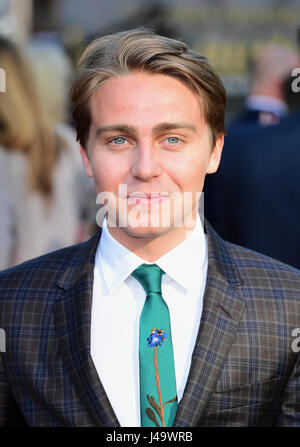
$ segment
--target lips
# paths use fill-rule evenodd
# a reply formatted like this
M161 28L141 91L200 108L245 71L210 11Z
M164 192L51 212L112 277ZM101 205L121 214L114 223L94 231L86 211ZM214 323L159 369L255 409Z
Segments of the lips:
M164 200L170 197L169 196L169 195L165 193L161 193L154 192L150 193L136 193L130 194L127 198L131 203L132 204L143 205L147 205L151 204L160 203Z
M156 198L160 198L169 197L169 195L165 193L161 193L154 192L150 193L133 193L128 195L127 198L145 198L149 199Z

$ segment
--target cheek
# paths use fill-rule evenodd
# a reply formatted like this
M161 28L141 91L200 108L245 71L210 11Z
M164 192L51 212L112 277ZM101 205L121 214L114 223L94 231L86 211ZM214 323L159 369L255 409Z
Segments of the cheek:
M108 159L99 157L99 159L95 162L94 160L93 166L94 180L97 192L104 191L109 191L114 192L118 187L122 183L126 183L124 179L125 175L123 171L121 163L112 162Z
M205 169L205 163L197 157L193 157L193 159L187 161L186 159L178 160L171 168L169 165L169 174L173 181L175 183L179 186L181 190L186 191L202 191L202 188L206 170Z
M204 145L204 148L200 147L195 153L191 161L190 160L189 173L188 180L191 186L191 190L203 191L202 189L206 173L209 160L208 154L210 154Z

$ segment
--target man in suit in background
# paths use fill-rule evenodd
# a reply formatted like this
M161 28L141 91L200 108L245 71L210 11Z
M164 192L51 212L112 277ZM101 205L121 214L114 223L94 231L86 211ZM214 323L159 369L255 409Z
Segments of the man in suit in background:
M217 171L223 146L226 94L220 79L205 58L189 50L185 44L142 29L105 36L91 43L81 58L71 90L74 117L86 174L93 177L103 220L101 230L87 242L57 251L7 270L0 275L0 327L5 330L6 348L1 357L0 384L0 424L4 425L25 423L30 426L143 426L158 427L300 425L299 372L299 356L295 330L300 327L300 271L266 257L223 241L197 211L205 175Z
M222 238L229 241L257 251L300 269L300 233L299 229L300 215L300 179L299 175L300 157L300 93L290 93L287 100L295 110L277 125L264 128L256 125L231 129L225 139L222 162L218 171L215 175L207 177L205 181L205 205L206 217ZM290 79L289 88L292 92L292 83L294 79Z
M245 101L243 110L241 112L232 123L232 128L256 124L262 126L266 126L276 124L288 114L288 106L285 99L283 91L283 84L286 78L291 72L293 68L299 66L299 57L296 51L284 46L270 44L261 48L259 52L253 56L252 65L253 80L250 92Z

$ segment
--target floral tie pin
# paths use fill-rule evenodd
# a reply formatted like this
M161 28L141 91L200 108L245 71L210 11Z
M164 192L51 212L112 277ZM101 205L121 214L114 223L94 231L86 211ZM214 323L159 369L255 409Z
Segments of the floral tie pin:
M153 328L151 331L151 335L147 339L148 347L154 347L154 362L156 383L159 399L160 405L155 401L154 397L147 394L147 399L150 404L155 411L161 419L162 427L166 426L165 425L164 416L164 407L169 403L177 401L177 396L163 404L162 400L159 375L157 361L157 349L163 342L167 338L167 333L162 329L157 329ZM156 426L160 427L160 425L153 410L149 406L145 411L150 420L154 422Z

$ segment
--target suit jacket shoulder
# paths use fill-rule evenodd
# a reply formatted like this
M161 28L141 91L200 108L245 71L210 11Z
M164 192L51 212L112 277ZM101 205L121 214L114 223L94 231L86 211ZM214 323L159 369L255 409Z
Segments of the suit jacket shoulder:
M101 231L99 229L88 241L63 248L32 259L20 264L0 272L0 297L5 295L7 291L11 297L18 291L26 289L38 289L42 294L43 290L47 293L51 287L61 280L66 279L76 279L76 275L79 274L79 276L94 265L94 259Z
M294 267L275 259L258 252L227 241L224 242L235 262L246 283L250 286L258 286L257 282L258 278L263 279L266 281L272 281L267 285L276 287L277 289L278 285L275 280L288 281L284 284L287 286L294 287L300 291L300 270Z

